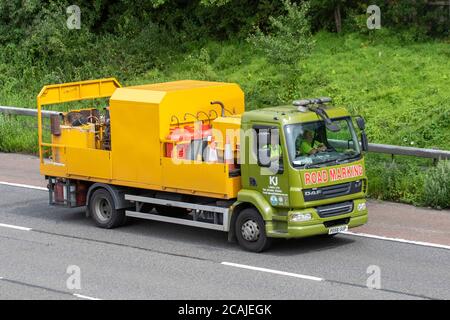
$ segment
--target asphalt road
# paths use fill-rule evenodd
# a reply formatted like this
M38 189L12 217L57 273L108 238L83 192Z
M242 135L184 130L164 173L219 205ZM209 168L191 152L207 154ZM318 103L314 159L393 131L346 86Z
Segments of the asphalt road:
M346 235L339 235L333 238L318 237L300 240L277 241L269 252L257 254L242 251L237 244L227 243L225 233L151 221L131 220L126 226L112 230L98 229L85 215L83 210L48 207L46 191L0 185L0 299L246 299L450 299L450 250ZM380 268L381 289L367 289L366 282L368 277L367 268L374 265ZM69 289L67 268L74 265L80 268L80 289ZM32 229L15 229L8 225L24 227ZM255 270L255 267L269 270Z

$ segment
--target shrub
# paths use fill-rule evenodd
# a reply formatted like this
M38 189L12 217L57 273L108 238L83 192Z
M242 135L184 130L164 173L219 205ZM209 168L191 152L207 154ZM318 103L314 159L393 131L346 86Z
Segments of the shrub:
M285 0L284 4L287 14L275 18L270 16L271 31L265 35L258 27L254 35L248 36L248 40L254 45L257 50L263 51L271 62L284 64L295 69L300 60L307 57L310 53L313 47L314 43L311 36L309 20L308 19L309 5L308 1L300 4L301 5L293 4L289 0Z
M427 170L426 174L424 176L424 180L422 196L422 204L425 205L443 209L450 207L450 159L445 161L440 161L435 168L433 167Z

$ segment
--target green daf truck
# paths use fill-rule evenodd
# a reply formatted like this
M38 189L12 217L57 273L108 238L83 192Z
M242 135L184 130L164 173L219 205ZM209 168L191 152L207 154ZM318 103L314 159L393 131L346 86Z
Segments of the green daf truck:
M108 106L102 109L77 109L51 117L51 135L44 135L39 125L40 169L48 181L50 204L71 207L86 207L86 215L92 217L98 227L111 228L120 226L130 217L210 229L227 232L229 240L236 240L245 249L259 253L268 248L272 238L298 238L319 235L334 235L367 222L366 194L368 185L364 164L364 153L368 146L362 117L352 117L344 108L332 106L330 97L295 101L292 105L246 111L244 93L237 84L188 80L121 88L116 79L101 79L45 86L38 97L38 119L42 120L41 107L45 105L98 98L110 97ZM51 142L42 141L47 136L51 136Z
M242 189L238 194L238 200L234 206L251 204L255 207L249 207L240 215L232 216L243 222L231 223L236 226L234 232L240 244L246 248L255 251L263 250L270 245L270 238L298 238L323 234L330 236L367 223L368 217L365 198L368 185L364 167L364 151L368 149L364 120L360 117L352 118L346 109L326 105L331 101L330 97L295 101L292 106L283 106L256 110L244 113L241 124L244 131L251 129L256 131L257 154L250 152L252 143L250 137L241 137L246 140L245 156L250 161L242 161L241 167L242 177ZM355 122L360 131L359 139L353 124Z

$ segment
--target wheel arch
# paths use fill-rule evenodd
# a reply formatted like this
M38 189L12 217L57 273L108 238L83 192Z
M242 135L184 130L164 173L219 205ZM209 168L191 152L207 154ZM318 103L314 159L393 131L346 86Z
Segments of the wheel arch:
M130 201L124 199L128 189L119 187L112 185L101 183L95 183L91 185L87 193L86 200L86 216L89 217L90 213L89 207L90 203L91 197L96 190L100 189L104 189L108 191L111 195L114 201L114 206L116 210L127 208L133 205Z
M259 192L251 190L239 190L237 201L232 206L229 228L228 237L228 242L233 242L236 238L235 230L235 226L236 220L240 212L248 208L254 208L262 217L264 221L272 220L272 216L274 213L273 207L269 204Z
M270 221L275 213L274 208L270 204L263 196L259 191L253 190L248 190L244 189L239 191L237 201L244 203L248 203L257 209L257 210L265 221Z

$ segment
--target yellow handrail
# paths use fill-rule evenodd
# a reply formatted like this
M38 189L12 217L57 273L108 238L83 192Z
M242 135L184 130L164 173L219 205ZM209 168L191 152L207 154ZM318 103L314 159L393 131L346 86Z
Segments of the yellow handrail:
M60 84L56 84L44 86L37 97L38 106L53 104L90 99L94 99L106 97L110 97L115 90L117 88L121 87L120 83L114 78L108 78L106 79L90 80Z
M47 146L42 141L42 115L41 110L43 105L56 104L67 102L110 97L117 88L121 87L120 83L114 78L104 78L106 79L91 80L59 84L48 85L43 87L37 97L38 125L39 154L41 163L43 162L42 146Z
M45 143L41 143L41 146L46 147L62 148L64 148L67 146L65 145L59 144Z

